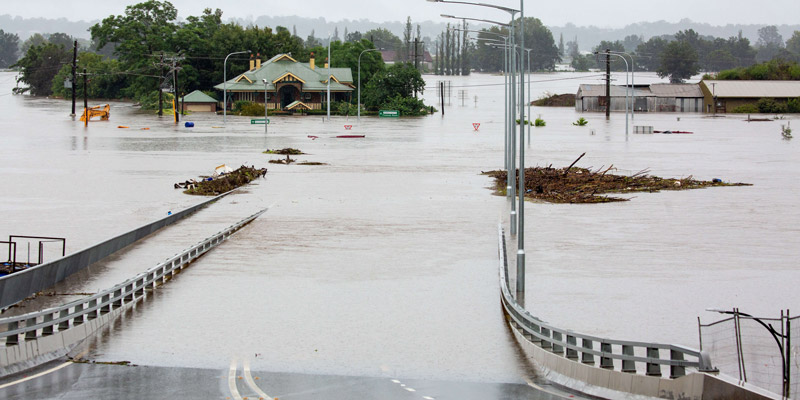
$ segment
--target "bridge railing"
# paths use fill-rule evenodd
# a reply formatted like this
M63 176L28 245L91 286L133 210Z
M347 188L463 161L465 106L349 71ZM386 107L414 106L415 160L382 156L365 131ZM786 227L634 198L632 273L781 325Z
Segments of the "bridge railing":
M509 288L508 264L504 229L499 225L499 240L498 249L500 264L501 299L504 307L514 327L520 331L526 339L543 349L575 362L626 373L637 374L660 377L666 376L672 379L686 375L688 369L704 372L715 372L708 353L677 345L617 340L590 335L556 327L534 316L516 301Z
M111 288L90 296L55 307L22 315L0 319L0 338L4 339L6 346L14 346L63 332L115 312L147 296L148 292L167 281L193 261L224 241L234 233L267 211L264 209L248 217L177 254L161 263Z

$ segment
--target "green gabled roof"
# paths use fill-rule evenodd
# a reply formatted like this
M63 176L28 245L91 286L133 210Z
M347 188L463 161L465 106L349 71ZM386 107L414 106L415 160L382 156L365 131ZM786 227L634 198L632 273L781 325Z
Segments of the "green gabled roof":
M188 103L216 103L217 100L207 95L199 90L196 90L188 94L183 97L183 102Z
M275 91L274 81L289 74L303 81L303 89L307 91L320 91L328 89L325 82L331 73L339 82L352 83L352 73L349 68L320 68L313 70L306 64L293 61L287 55L279 54L262 64L261 68L252 71L248 71L227 81L226 85L228 91L264 91L263 79L267 79L266 91ZM334 79L331 83L331 91L351 91L354 89L346 84L338 83ZM220 90L224 88L224 84L219 84L214 87Z
M310 107L304 103L298 100L299 101L295 101L290 104L286 106L286 109L293 110L294 108L302 106L302 107L306 109L310 109Z

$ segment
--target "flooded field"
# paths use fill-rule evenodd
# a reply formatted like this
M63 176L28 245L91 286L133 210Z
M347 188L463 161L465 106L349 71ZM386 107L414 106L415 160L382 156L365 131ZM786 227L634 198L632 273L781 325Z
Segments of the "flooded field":
M503 323L498 294L496 232L498 222L508 223L509 201L491 194L491 180L480 172L503 167L503 77L483 75L460 78L427 77L429 103L436 103L436 80L452 80L452 96L443 116L391 119L334 117L326 124L318 117L272 117L268 135L246 118L197 114L186 117L196 128L185 128L124 103L112 103L110 122L92 122L88 129L69 118L69 102L9 95L14 73L0 73L0 103L7 114L0 122L0 151L4 196L0 201L1 233L66 237L68 254L202 200L171 188L175 182L210 174L217 165L268 167L266 177L151 238L57 290L61 293L99 290L117 283L259 209L269 207L267 213L200 260L120 323L92 349L91 358L111 361L128 360L140 365L225 368L234 357L252 357L254 370L517 383L528 374ZM652 125L657 130L692 130L693 135L626 135L624 115L579 114L571 108L533 108L547 123L547 127L531 129L525 164L564 168L585 151L580 167L616 166L618 173L633 174L648 167L654 175L753 183L749 186L634 195L630 202L576 205L532 203L526 205L527 305L533 314L562 327L620 339L671 342L697 347L696 317L717 318L703 309L737 307L751 314L776 316L781 308L800 309L797 295L800 212L798 208L800 157L797 144L780 138L780 121L747 123L741 115L712 119L700 114L636 114L635 125ZM533 94L575 92L579 83L596 83L595 74L535 74ZM270 165L264 149L294 147L309 153L296 159L329 164L324 166ZM362 139L333 139L344 132L367 135ZM571 125L580 115L590 121L584 128ZM659 80L654 76L637 76L637 83Z

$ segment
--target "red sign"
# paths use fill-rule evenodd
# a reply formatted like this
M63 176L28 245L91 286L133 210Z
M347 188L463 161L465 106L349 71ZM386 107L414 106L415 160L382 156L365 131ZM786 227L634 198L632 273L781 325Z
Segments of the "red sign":
M475 131L478 131L480 126L480 123L475 123L471 124L473 125Z
M344 127L346 130L350 130L352 129L352 125L344 125Z

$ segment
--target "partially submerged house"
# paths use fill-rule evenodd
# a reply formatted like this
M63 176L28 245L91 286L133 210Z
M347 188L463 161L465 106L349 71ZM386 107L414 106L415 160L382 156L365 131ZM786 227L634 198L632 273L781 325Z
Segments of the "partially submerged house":
M754 105L762 98L768 98L784 104L790 99L800 97L800 81L736 80L702 80L699 85L704 96L703 105L704 111L708 113L724 113L731 112L737 107L750 104Z
M628 102L634 103L634 111L639 112L702 112L703 94L698 84L674 84L658 83L656 84L641 84L627 88ZM577 111L602 112L606 111L606 84L581 84L577 93L575 106ZM626 86L612 85L610 89L611 105L611 111L617 111L624 112L626 103Z
M264 103L266 94L267 108L271 110L282 110L295 111L303 109L320 109L327 97L328 83L330 83L331 101L349 101L354 89L352 71L348 68L331 68L326 64L321 68L317 68L313 54L308 64L298 62L288 54L278 54L262 64L260 59L251 59L249 70L223 83L216 85L214 89L227 91L229 109L234 102L242 100L253 102Z
M195 90L182 98L183 107L185 111L194 112L215 112L217 107L217 100L207 95L199 90Z

